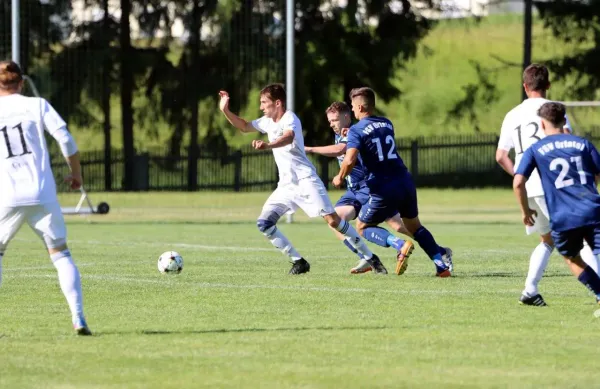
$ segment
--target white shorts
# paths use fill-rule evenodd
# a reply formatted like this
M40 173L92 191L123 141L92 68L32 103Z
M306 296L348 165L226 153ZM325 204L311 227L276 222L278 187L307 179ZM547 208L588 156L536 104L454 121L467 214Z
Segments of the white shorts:
M294 212L299 208L303 210L310 218L314 217L323 216L336 213L324 185L319 177L308 177L303 179L299 180L297 184L287 184L279 186L269 197L266 201L264 205L259 219L272 219L275 214L279 218L287 212Z
M25 206L5 207L0 207L0 248L4 249L16 234L25 221L33 230L45 243L47 248L54 248L62 246L66 243L66 227L59 202L53 202L45 204Z
M530 209L537 211L537 216L535 216L535 222L534 226L526 226L526 231L527 235L537 232L538 234L543 235L551 232L549 218L549 214L544 195L529 198L528 202Z

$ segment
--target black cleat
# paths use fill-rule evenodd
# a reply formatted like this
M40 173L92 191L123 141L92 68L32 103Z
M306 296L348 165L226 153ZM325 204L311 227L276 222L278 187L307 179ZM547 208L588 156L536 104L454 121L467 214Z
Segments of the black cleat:
M519 302L521 305L540 306L547 306L547 305L543 298L540 294L530 297L524 296L526 295L521 295Z
M303 258L302 258L292 263L294 264L292 266L288 274L293 275L297 275L309 272L310 270L310 264Z
M371 266L373 270L374 273L379 274L388 274L387 270L381 262L379 258L376 254L373 254L372 258L368 259L367 261Z

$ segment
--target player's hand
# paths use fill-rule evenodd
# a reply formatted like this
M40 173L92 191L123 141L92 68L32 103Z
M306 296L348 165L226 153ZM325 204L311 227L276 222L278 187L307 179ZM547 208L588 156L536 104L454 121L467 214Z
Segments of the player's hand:
M71 189L72 189L76 190L81 188L82 184L82 178L81 174L71 174L66 177L65 176L64 182L68 183Z
M535 223L535 217L537 216L537 212L534 210L527 208L529 209L524 210L523 213L523 221L525 225L529 226L533 226Z
M304 151L305 149L305 153L312 153L313 149L313 147L309 147L305 146Z
M349 128L342 128L340 133L342 137L347 137L349 130Z
M219 91L220 100L219 105L219 109L222 111L224 111L228 109L229 101L230 98L228 92L224 91Z
M253 140L252 143L252 147L256 149L257 150L264 150L268 149L268 143L265 142L261 140Z
M332 184L333 182L334 187L339 188L337 189L341 188L343 180L342 179L339 175L336 175L333 179Z

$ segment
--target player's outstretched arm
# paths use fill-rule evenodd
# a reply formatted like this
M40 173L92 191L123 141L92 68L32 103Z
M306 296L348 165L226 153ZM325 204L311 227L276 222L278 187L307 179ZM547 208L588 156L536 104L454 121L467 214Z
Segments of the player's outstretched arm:
M342 161L338 175L334 177L333 181L333 185L337 188L341 187L342 183L346 177L350 174L356 163L359 154L359 150L355 148L350 148L346 150L344 161Z
M79 189L82 185L82 175L81 170L80 155L78 151L76 153L65 157L69 166L71 171L70 175L65 178L65 182L69 182L71 189Z
M534 217L537 213L529 208L528 199L527 193L525 185L527 179L524 175L516 174L513 180L513 189L516 196L521 209L524 224L529 226L533 226L535 222Z
M343 155L346 151L346 143L339 143L333 145L313 147L305 147L305 152L310 153L322 155L328 157L337 157Z
M243 133L249 133L257 131L252 125L251 122L248 122L233 113L229 110L229 100L230 98L227 91L219 91L220 100L219 107L227 119L233 126L237 128Z
M282 135L278 138L272 142L268 143L261 140L253 140L252 145L255 149L260 150L266 150L283 147L293 143L295 136L294 130L284 130Z
M498 148L496 152L496 160L497 162L509 175L514 176L514 164L512 160L510 159L509 155L509 151L502 149Z

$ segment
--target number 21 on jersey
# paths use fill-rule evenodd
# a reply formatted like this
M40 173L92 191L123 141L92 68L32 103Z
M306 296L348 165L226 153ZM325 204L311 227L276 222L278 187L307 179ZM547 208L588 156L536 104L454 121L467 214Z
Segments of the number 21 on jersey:
M549 168L552 172L560 168L559 174L555 181L555 187L558 189L564 188L573 185L575 182L573 178L566 178L569 172L571 164L564 158L556 158L551 161ZM583 185L587 184L587 180L586 173L583 169L582 157L580 156L570 157L570 161L575 164L580 180L581 184Z

